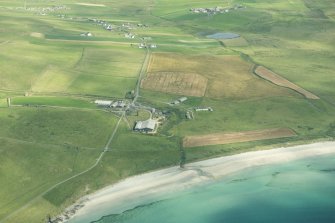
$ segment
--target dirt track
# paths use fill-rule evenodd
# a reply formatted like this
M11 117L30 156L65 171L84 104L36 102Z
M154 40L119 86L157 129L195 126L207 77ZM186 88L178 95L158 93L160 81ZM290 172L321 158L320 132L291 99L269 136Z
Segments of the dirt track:
M183 143L183 147L194 147L212 145L228 144L232 143L245 142L261 140L270 139L290 137L297 135L293 130L286 128L275 128L277 129L272 129L258 130L241 132L229 133L218 133L206 135L194 136L188 136L184 138Z
M275 73L268 69L262 66L256 67L255 74L277 85L289 88L301 94L307 98L310 99L320 99L319 97L308 91L298 86L284 78Z

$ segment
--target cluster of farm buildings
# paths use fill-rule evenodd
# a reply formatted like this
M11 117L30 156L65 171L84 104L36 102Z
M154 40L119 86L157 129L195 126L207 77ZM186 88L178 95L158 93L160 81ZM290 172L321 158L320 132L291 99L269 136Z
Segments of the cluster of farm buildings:
M138 23L139 24L125 23L118 25L112 24L104 20L93 18L88 18L87 20L96 24L103 27L103 29L107 30L108 31L117 31L122 32L124 33L124 37L128 39L134 39L137 35L130 31L139 28L147 28L148 26L144 24ZM141 38L142 42L138 44L138 48L143 49L152 49L157 48L157 45L153 43L149 43L146 41L152 38L150 37L143 37ZM91 37L94 35L90 32L85 32L80 34L80 36Z
M246 7L241 5L240 5L236 5L233 7L226 8L217 6L212 8L191 8L190 11L194 13L201 14L213 14L224 13L228 13L232 10L236 10L241 9Z
M127 31L132 30L138 28L145 28L149 26L141 24L140 23L136 24L129 23L124 23L120 25L112 24L104 20L93 18L88 18L87 20L90 22L97 24L98 26L102 26L103 28L104 29L108 31Z
M58 11L68 10L71 9L67 7L62 5L57 6L43 7L25 7L24 10L35 12L36 12L41 15L47 15L47 13Z
M121 100L112 101L110 100L95 100L94 103L99 106L103 107L114 108L123 108L127 107L128 103L127 101Z
M134 131L145 133L155 133L158 127L159 121L158 123L158 119L154 119L150 118L148 120L142 121L138 121L136 122L134 127L133 128ZM129 105L128 101L124 100L118 100L114 101L110 100L95 100L94 102L97 106L106 108L123 109L128 109ZM156 110L154 109L153 109L154 111Z
M156 48L157 48L157 45L155 44L150 44L142 42L143 43L141 43L137 46L141 49L146 48L151 48L149 49Z

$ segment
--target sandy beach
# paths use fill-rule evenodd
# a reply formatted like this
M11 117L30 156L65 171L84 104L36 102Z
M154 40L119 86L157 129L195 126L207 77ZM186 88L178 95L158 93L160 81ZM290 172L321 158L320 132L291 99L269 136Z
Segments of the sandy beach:
M75 3L78 5L86 6L101 7L105 7L105 5L103 4L99 4L85 3Z
M91 221L96 220L102 216L108 214L116 214L133 208L137 206L145 204L166 198L170 192L180 191L187 188L207 182L211 182L244 169L252 167L289 162L300 159L307 158L335 153L335 142L321 142L312 144L295 146L261 151L256 151L224 157L216 158L198 162L187 164L185 168L173 167L144 174L128 178L114 185L109 186L83 198L85 200L68 222L74 223Z

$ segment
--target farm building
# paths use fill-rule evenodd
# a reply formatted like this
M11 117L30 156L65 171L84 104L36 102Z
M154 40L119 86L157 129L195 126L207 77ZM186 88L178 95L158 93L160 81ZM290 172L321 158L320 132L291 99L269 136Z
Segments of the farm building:
M145 121L137 121L134 128L135 131L146 132L146 133L151 132L153 132L155 130L157 123L157 121L152 119L149 119Z
M189 98L185 97L182 97L177 100L181 103L187 100Z
M123 108L127 106L127 103L125 101L121 100L117 101L116 101L113 103L111 105L112 108Z
M213 109L210 107L197 107L196 106L195 111L211 111L212 113Z
M194 117L193 112L191 111L187 111L185 115L186 118L189 119L193 119Z
M174 100L176 101L171 102L171 104L176 105L178 105L180 102L178 100Z
M157 48L157 45L155 44L149 44L148 47L151 48Z
M144 48L146 48L146 44L144 43L140 43L138 47L141 49Z
M124 38L133 39L135 38L135 35L131 33L126 33L124 36L126 37Z
M173 105L177 105L184 102L189 98L186 97L182 97L170 103Z
M92 37L94 35L90 32L84 32L86 33L81 33L80 36Z
M104 100L96 100L93 102L99 106L103 106L110 107L112 105L112 101Z

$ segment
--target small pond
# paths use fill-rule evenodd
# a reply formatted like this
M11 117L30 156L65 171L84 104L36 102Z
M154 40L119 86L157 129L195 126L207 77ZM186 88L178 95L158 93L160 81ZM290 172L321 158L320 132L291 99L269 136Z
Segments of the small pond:
M205 36L208 38L215 39L232 39L240 37L240 35L233 33L216 33L214 34L209 35Z

